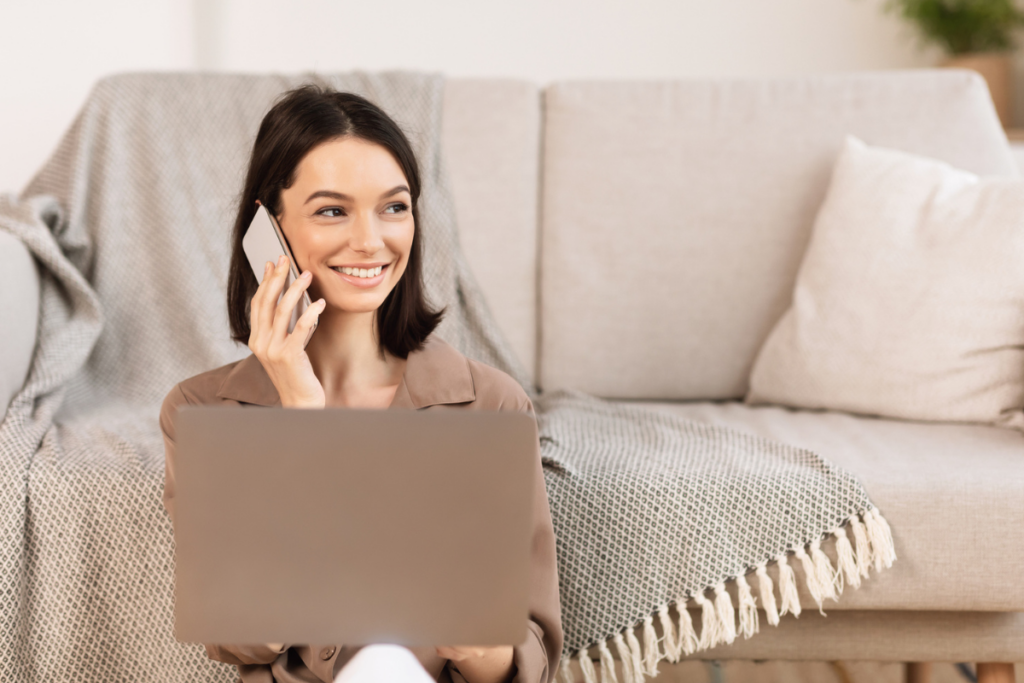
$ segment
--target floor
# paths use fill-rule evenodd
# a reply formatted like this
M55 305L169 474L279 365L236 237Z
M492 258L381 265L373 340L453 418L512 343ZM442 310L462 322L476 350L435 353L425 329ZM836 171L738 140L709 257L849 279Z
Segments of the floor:
M865 662L824 663L812 662L747 662L735 661L718 664L694 661L675 665L662 664L660 675L655 679L656 683L903 683L903 668L902 664ZM967 683L968 679L958 672L953 664L936 662L933 666L932 683ZM1016 668L1017 683L1024 683L1024 665L1018 664ZM582 683L578 669L573 669L578 681ZM617 679L622 683L623 679L620 674Z

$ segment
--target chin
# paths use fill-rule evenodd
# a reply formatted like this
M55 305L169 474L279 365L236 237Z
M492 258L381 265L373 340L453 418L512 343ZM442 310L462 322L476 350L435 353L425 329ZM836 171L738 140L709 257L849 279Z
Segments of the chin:
M328 307L340 312L352 314L365 313L373 313L382 305L385 299L372 301L358 300L354 301L349 299L336 300L327 299Z

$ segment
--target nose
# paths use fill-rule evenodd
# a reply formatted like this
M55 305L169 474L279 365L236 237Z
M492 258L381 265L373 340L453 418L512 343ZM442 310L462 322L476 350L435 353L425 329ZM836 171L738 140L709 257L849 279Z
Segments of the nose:
M357 252L369 255L375 254L385 247L375 215L360 214L352 224L349 240L349 247Z

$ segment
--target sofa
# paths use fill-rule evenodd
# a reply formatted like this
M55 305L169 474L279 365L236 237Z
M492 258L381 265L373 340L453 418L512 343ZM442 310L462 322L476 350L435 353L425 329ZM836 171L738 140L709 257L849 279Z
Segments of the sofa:
M749 639L692 655L704 659L1008 663L1024 660L1024 586L1018 576L1024 561L1024 434L988 425L909 422L835 412L746 405L749 377L757 352L790 301L798 267L845 136L942 160L982 176L1019 174L982 78L967 71L943 70L852 74L781 80L562 82L543 87L522 81L453 79L445 87L443 141L464 252L510 345L543 391L570 387L616 401L629 401L684 417L729 426L814 450L859 478L892 527L899 561L819 613L811 595L801 592L802 613ZM0 310L5 327L0 343L0 409L4 409L25 379L38 322L38 271L23 245L0 230ZM1013 665L981 668L981 680L1002 680Z

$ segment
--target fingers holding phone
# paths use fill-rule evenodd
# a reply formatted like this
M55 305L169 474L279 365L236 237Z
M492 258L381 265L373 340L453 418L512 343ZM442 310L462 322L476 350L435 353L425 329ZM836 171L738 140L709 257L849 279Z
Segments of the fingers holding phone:
M292 254L287 238L275 219L263 205L257 201L257 210L242 240L243 249L258 284L262 284L264 278L280 271L273 269L264 269L267 262L275 263L281 266L281 258L286 259L288 267L285 272L285 280L289 277L297 280L299 276L296 261ZM299 318L311 304L308 294L303 290L297 305L291 309L292 313L289 321L288 332L292 331ZM311 329L304 342L308 343Z
M269 335L277 331L279 339L283 340L291 330L291 320L294 316L297 299L294 294L297 290L300 298L309 283L309 276L305 273L292 281L289 286L290 265L286 256L281 255L275 264L268 261L265 265L263 277L252 300L251 311L256 318L251 318L251 326L255 329L258 320L261 324L261 331ZM287 305L286 299L290 295L291 306Z
M307 340L304 335L299 335L299 322L316 304L304 306L299 319L294 321L294 329L292 325L296 309L303 297L307 296L306 291L312 280L312 276L309 271L305 271L291 283L279 298L274 313L272 331L273 339L284 340L291 337L301 339L304 348ZM288 269L285 265L281 286L283 287L287 281ZM274 280L278 278L278 273L274 273ZM322 303L322 299L317 302Z
M289 329L295 309L312 280L308 272L296 279L285 289L291 264L283 254L274 268L268 261L264 270L264 276L251 302L249 347L265 369L278 391L283 406L321 408L325 405L324 391L305 352L305 344L326 304L323 298L306 307L290 332Z

